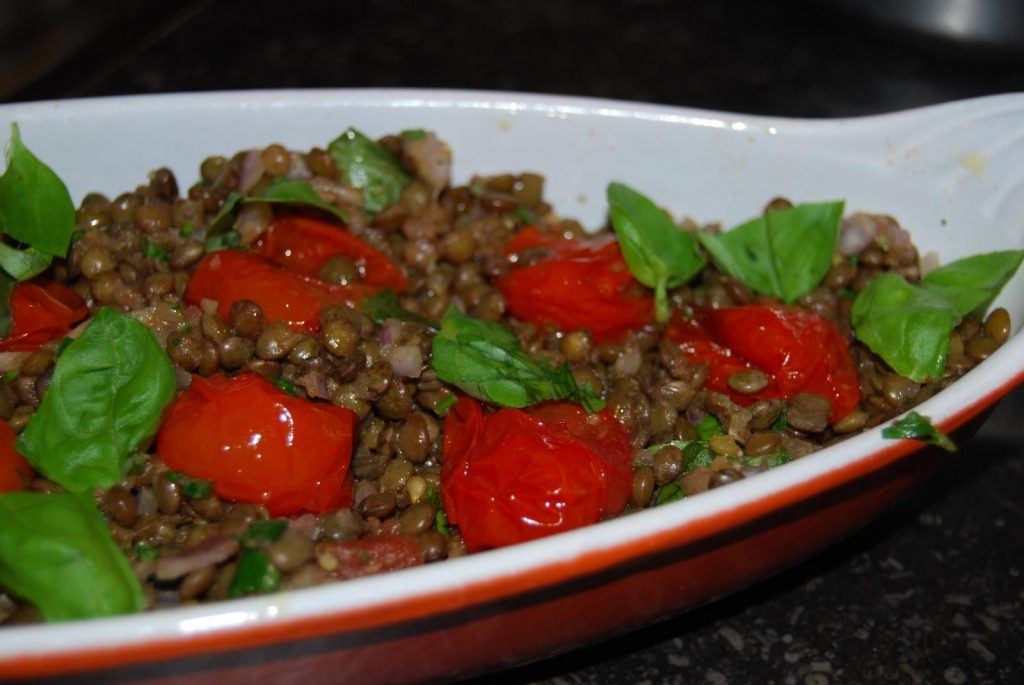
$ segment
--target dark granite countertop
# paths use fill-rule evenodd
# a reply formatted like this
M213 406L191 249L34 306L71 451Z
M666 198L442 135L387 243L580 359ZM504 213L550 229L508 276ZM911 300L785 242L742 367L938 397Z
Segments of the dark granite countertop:
M400 86L515 90L597 96L756 113L808 117L848 116L888 111L954 99L1024 89L1024 55L896 31L835 10L829 2L756 3L733 0L545 2L444 0L413 3L381 0L347 3L308 0L286 6L228 2L132 3L88 26L89 34L45 65L7 83L0 96L9 101L113 94L256 88ZM491 683L746 683L820 685L831 683L1024 683L1024 439L1024 391L1017 390L1002 403L986 426L906 502L814 559L736 595L668 621L587 648L480 680ZM33 5L54 10L81 28L84 3L47 1Z

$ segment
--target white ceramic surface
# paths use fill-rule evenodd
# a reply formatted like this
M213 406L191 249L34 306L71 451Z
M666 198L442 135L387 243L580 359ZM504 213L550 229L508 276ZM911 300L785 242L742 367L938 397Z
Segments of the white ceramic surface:
M820 121L769 118L578 98L473 92L367 90L244 92L46 102L0 107L0 132L18 121L24 141L66 180L75 201L94 189L112 196L146 182L149 170L171 166L183 188L195 180L203 157L276 142L300 149L325 144L350 125L373 137L410 128L430 128L451 144L455 158L455 181L466 181L472 173L534 170L547 176L547 195L558 211L595 228L605 220L604 189L609 180L622 180L646 193L677 215L730 224L756 214L775 195L806 201L846 198L848 209L890 213L909 229L923 252L936 251L944 261L983 251L1024 246L1024 94L1000 96L869 118ZM24 653L47 654L232 629L241 625L305 617L466 584L576 557L584 551L611 547L757 499L863 458L884 444L877 429L767 473L700 496L552 538L415 569L294 592L98 621L0 629L0 661ZM1024 364L1024 338L1020 334L963 379L917 409L937 422L977 400ZM1018 323L1024 319L1024 274L1018 274L999 299Z

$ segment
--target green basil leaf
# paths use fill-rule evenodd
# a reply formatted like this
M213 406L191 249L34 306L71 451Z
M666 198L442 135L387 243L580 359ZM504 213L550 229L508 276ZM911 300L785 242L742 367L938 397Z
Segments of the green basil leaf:
M339 137L329 144L328 150L332 155L338 168L344 172L346 181L353 187L362 189L364 194L364 207L368 212L375 213L380 211L397 200L402 191L411 179L394 156L375 142L353 128L350 128Z
M642 284L655 289L655 310L657 322L666 322L669 317L667 290L686 283L699 273L707 261L700 252L693 234L676 226L668 215L644 195L623 184L614 182L609 184L606 191L612 224L619 241L622 252L632 275Z
M1024 258L1024 250L1012 250L977 255L958 260L932 271L921 280L920 286L934 293L939 293L944 296L959 317L975 311L982 316L1003 287L1016 272Z
M208 236L204 242L204 248L207 253L223 250L239 250L244 249L241 240L240 234L232 228L226 231L213 236Z
M948 436L936 427L925 417L915 411L911 411L892 425L883 429L882 434L884 438L893 439L915 439L951 452L956 451L956 446Z
M289 524L287 519L270 519L263 521L256 521L250 524L245 532L241 535L241 541L248 546L263 546L268 545L280 539L287 529Z
M150 560L154 560L160 557L161 551L159 547L154 547L142 542L135 543L134 550L137 558L141 561Z
M534 361L521 348L518 338L500 324L476 319L463 314L456 307L449 307L441 321L441 329L434 338L432 349L433 365L440 379L453 384L474 397L506 407L523 407L543 401L567 399L581 404L590 413L604 408L604 400L588 385L578 386L567 365L556 367Z
M777 451L768 454L751 456L744 458L744 463L749 466L754 467L759 467L774 468L792 461L791 457L787 450L783 447Z
M192 499L206 499L212 495L214 487L214 481L198 479L183 473L171 470L165 474L168 480L178 485L181 494Z
M100 617L139 611L144 608L144 599L139 583L126 557L114 542L91 494L13 492L0 495L0 582L14 593L27 599L37 607L47 621Z
M294 382L284 377L273 382L273 384L287 394L294 397L297 395Z
M939 378L945 369L950 335L963 316L974 311L982 315L1024 261L1024 251L1017 250L982 254L958 260L930 273L916 286L896 274L886 274L873 279L853 303L852 320L857 336L897 372L916 381Z
M454 395L450 395L440 402L434 407L434 412L440 416L445 416L448 412L457 402L457 397Z
M232 598L253 594L269 593L275 591L280 583L282 574L269 560L265 553L257 549L245 548L241 552L236 572L228 591L228 596Z
M218 212L209 222L205 233L204 244L206 252L212 252L224 249L235 249L241 246L239 235L233 228L236 208L243 199L242 195L236 192L231 192L225 200Z
M528 225L536 224L536 217L532 212L524 207L518 207L513 212L513 216L522 223Z
M900 276L892 273L881 275L872 280L856 299L851 312L852 322L858 338L876 353L898 373L918 382L942 377L949 349L949 336L960 318L955 308L940 294L910 284Z
M265 188L258 197L257 201L279 204L311 206L329 213L347 224L349 220L348 215L338 207L321 199L310 184L302 181L278 178Z
M441 495L437 490L430 488L426 491L424 499L435 508L434 528L440 533L446 536L449 536L449 523L443 507L443 503Z
M175 383L170 361L151 331L138 320L103 307L77 339L70 343L55 365L51 383L39 407L18 439L18 450L42 473L68 490L76 492L95 487L110 487L120 480L128 465L128 459L141 442L155 435L164 408L174 395Z
M147 238L143 251L143 257L157 261L167 261L168 257L167 252L157 244L151 240Z
M817 287L827 274L837 244L844 203L838 202L802 204L788 209L773 211L744 223L722 234L698 233L698 239L721 270L758 292L777 297L788 304Z
M5 272L0 271L0 338L5 338L10 336L13 323L12 313L10 307L10 298L13 292L15 285L15 280Z
M666 447L672 446L682 450L686 448L693 441L689 440L678 440L673 440L666 442L648 446L643 450L652 455L656 454L662 449Z
M49 267L52 258L43 254L31 247L21 250L15 248L0 241L0 268L16 280L21 281L28 280L41 273Z
M694 427L699 439L705 441L716 435L723 435L725 432L719 420L713 415L707 413Z
M697 440L689 443L683 450L683 473L688 473L700 467L709 467L714 461L716 456L710 447L707 441Z
M362 312L379 324L388 319L396 319L420 324L435 331L440 328L437 322L409 311L403 307L397 295L393 290L385 289L363 299L361 305Z
M679 486L676 483L672 482L661 487L656 495L653 506L659 506L667 503L681 500L685 498L685 495Z
M39 253L49 257L66 255L75 223L75 208L67 188L57 175L22 143L17 124L12 124L12 133L8 156L8 167L0 179L0 229L14 240L32 247Z

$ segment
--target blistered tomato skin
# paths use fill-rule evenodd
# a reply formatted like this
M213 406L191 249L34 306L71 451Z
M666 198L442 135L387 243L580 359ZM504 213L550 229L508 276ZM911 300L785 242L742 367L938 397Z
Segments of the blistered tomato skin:
M292 327L308 331L318 331L320 312L329 305L356 306L365 297L378 291L377 287L360 284L343 286L329 284L321 280L288 271L256 254L234 250L223 250L206 255L191 276L184 294L185 302L199 306L206 300L216 301L218 311L225 320L229 320L231 307L234 302L244 299L259 303L267 322L281 321Z
M366 285L390 289L400 293L406 288L406 279L399 268L388 257L340 226L316 218L304 216L284 216L273 219L254 247L253 251L289 271L309 277L318 278L322 268L332 257L343 256L350 258L360 271L362 282Z
M21 454L15 448L16 435L13 429L7 421L0 420L0 492L9 492L26 490L34 476L34 470Z
M861 397L859 382L847 341L828 321L813 313L771 303L716 309L694 309L688 317L676 314L665 333L666 337L677 342L692 360L710 364L706 387L727 394L740 405L748 405L762 398L790 398L800 393L818 394L828 399L831 405L830 424L840 420L858 405ZM754 368L766 374L770 383L762 390L751 394L738 393L728 386L728 379L733 373Z
M85 318L88 313L87 305L81 297L62 284L48 281L28 281L17 284L13 290L9 303L12 319L11 335L0 341L0 351L35 351L46 342L66 335L74 324Z
M464 397L457 402L446 417L442 474L443 502L449 521L458 525L469 552L500 547L585 526L623 511L632 487L631 448L627 429L607 410L589 415L577 405L563 402L543 403L528 410L504 409L486 416L477 401Z
M506 246L506 254L511 258L533 249L544 249L548 256L533 264L513 268L495 283L506 300L508 312L516 317L539 325L552 324L560 330L571 331L583 328L589 329L598 343L620 339L628 331L642 328L653 320L653 301L631 275L615 236L569 239L544 235L534 226L519 232Z
M350 410L290 396L255 373L243 373L233 378L217 375L206 378L194 376L191 387L177 398L157 436L157 453L168 467L196 478L214 481L214 493L223 499L265 505L273 516L290 515L305 511L316 513L351 506L351 480L347 478L352 454L356 417Z

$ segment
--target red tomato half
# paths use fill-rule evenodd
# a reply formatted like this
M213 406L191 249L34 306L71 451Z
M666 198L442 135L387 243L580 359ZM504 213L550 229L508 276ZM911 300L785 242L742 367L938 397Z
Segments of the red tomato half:
M310 331L318 330L320 312L325 306L336 305L355 306L365 297L377 291L376 287L359 284L345 286L335 285L287 271L254 254L235 250L223 250L206 255L192 274L184 294L185 301L198 306L204 298L218 302L218 311L225 320L229 320L231 305L236 301L246 299L261 305L266 322L282 321L293 327Z
M697 309L689 320L677 313L665 333L666 337L679 343L684 351L697 362L709 362L709 376L705 386L726 394L739 404L748 405L762 398L790 398L800 393L813 393L826 397L831 405L830 422L834 423L847 415L860 401L860 387L846 339L826 320L812 313L772 304L713 309ZM732 374L745 369L757 369L766 374L770 382L764 390L753 394L736 393L727 384L728 379Z
M20 491L26 489L34 477L34 469L15 448L16 436L15 432L7 421L0 420L0 492Z
M348 579L420 565L424 563L424 555L416 541L406 536L395 535L353 540L321 543L317 548L318 558L325 554L334 561L327 561L331 575L340 579Z
M597 342L618 339L630 330L638 329L651 322L653 317L653 299L646 295L630 273L615 236L569 239L544 235L533 226L519 232L506 246L506 254L513 255L528 249L542 248L549 251L548 257L534 264L518 268L513 267L507 275L499 279L496 285L506 299L508 311L518 318L538 324L552 324L565 332L588 327Z
M528 410L504 409L487 416L475 400L464 397L449 412L445 425L442 489L445 510L450 521L458 525L469 551L499 547L584 526L621 512L632 490L631 447L627 429L608 410L589 415L579 406L563 402L542 404Z
M194 375L191 387L177 398L157 435L157 452L167 466L196 478L214 481L214 492L223 499L266 505L272 515L291 515L303 510L317 513L351 506L351 483L345 484L351 459L356 415L350 410L290 396L255 373L242 373L232 379L220 374L205 378Z
M340 226L315 218L303 216L285 216L274 219L254 247L253 252L262 256L292 272L315 278L319 277L322 268L332 257L343 256L350 258L359 269L365 284L402 292L406 286L406 279L400 270L388 257Z
M10 307L12 315L12 328L10 336L0 341L0 351L35 351L45 342L66 335L74 324L85 318L88 312L85 301L74 292L60 283L46 281L18 283L14 288L10 300Z

